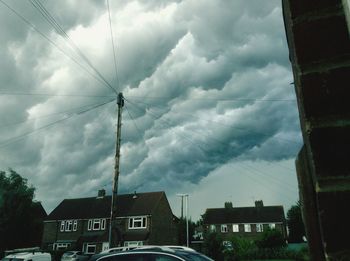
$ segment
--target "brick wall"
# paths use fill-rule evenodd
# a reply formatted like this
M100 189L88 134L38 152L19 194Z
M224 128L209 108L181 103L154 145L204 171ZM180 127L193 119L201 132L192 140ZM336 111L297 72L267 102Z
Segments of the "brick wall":
M312 256L313 260L336 260L349 257L350 241L347 237L350 233L350 228L347 223L350 219L350 211L345 210L349 208L350 196L350 166L349 162L350 148L350 104L349 100L350 46L348 13L347 0L315 0L303 1L283 0L284 17L298 103L300 119L305 146L297 161L298 177L301 196L304 205L302 209L309 239L310 248L313 252ZM315 224L309 223L316 218Z

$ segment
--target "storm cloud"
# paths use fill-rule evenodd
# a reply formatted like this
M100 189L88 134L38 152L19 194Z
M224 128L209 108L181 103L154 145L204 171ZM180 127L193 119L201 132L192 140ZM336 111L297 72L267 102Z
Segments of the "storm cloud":
M174 1L110 1L110 11L116 60L115 68L107 3L103 1L40 1L67 34L69 39L47 22L30 1L4 1L0 1L0 80L0 169L12 168L23 175L37 188L36 196L49 212L64 198L92 196L102 187L111 190L114 166L116 117L116 92L123 92L124 98L121 158L119 192L124 193L142 191L165 190L173 203L178 192L189 190L198 196L211 191L210 185L220 186L215 182L210 182L213 176L222 175L222 185L233 176L235 184L244 183L244 174L249 164L267 171L277 179L287 171L293 192L287 196L278 194L283 204L297 199L293 160L301 145L300 127L284 30L280 1L196 1L192 0ZM244 204L248 200L242 191L233 201ZM89 61L111 86L106 85L90 66ZM197 209L207 208L205 201L196 200ZM274 198L266 192L255 196ZM218 193L218 203L227 200ZM278 171L270 165L282 166ZM236 171L243 167L241 177Z

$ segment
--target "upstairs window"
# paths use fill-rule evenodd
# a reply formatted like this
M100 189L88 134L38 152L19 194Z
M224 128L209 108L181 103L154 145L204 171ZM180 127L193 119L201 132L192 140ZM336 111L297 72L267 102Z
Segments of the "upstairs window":
M244 224L244 232L251 232L251 224Z
M275 223L270 223L269 226L270 229L275 229Z
M131 217L133 218L129 218L129 229L145 229L147 226L146 217Z
M65 228L65 221L61 221L60 230L60 232L64 232Z
M216 226L214 225L210 225L210 230L211 232L215 232L216 230Z
M105 230L106 226L106 219L91 219L89 220L88 221L88 231L95 230L93 231L100 230Z
M228 232L228 228L226 224L222 224L221 227L221 232L223 233L227 233Z
M256 224L256 232L263 232L263 224Z
M239 225L237 224L233 224L232 227L232 231L235 232L239 232Z
M77 220L63 220L62 222L61 220L60 227L60 232L68 232L75 231L77 230L77 226L78 222Z

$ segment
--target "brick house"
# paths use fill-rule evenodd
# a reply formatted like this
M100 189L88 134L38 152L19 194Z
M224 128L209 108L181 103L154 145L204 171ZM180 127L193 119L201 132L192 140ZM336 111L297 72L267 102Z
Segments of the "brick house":
M62 250L66 248L80 250L86 253L97 253L108 248L109 236L109 228L111 208L111 196L106 196L104 190L100 190L97 197L70 199L64 199L48 216L44 222L44 228L42 244L43 249L52 250ZM177 244L177 219L172 212L166 196L164 192L152 192L148 193L137 193L132 194L118 195L117 200L117 229L114 233L119 246L146 245Z
M220 233L224 241L228 240L234 236L239 236L254 239L258 237L262 232L268 228L280 230L285 239L287 235L286 228L286 224L283 206L264 206L262 201L255 201L255 207L232 207L232 202L226 202L224 208L219 208L207 209L203 217L204 228L205 232L215 232Z

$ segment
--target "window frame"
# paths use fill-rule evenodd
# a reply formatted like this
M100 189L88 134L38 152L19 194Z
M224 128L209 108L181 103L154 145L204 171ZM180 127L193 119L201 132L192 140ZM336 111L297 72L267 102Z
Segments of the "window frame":
M67 220L66 223L65 228L65 232L71 232L73 227L73 220Z
M65 221L61 221L60 228L60 232L64 232L65 230Z
M139 216L137 217L130 217L129 220L128 225L128 229L146 229L147 227L147 217L145 216ZM140 223L140 226L137 226L135 225L139 223Z
M228 233L228 228L227 224L221 224L221 230L220 228L221 233Z
M77 227L78 223L77 220L73 220L73 227L72 231L77 231Z
M96 244L90 243L86 243L85 247L85 251L83 251L87 254L95 254L96 252ZM89 247L93 247L94 248L94 252L90 252L88 251Z
M106 219L101 219L100 231L101 230L105 230L106 228Z
M239 232L239 224L232 224L232 232L237 233Z
M275 229L276 228L276 224L274 223L269 223L269 228L271 229Z
M251 224L244 224L244 232L250 233L251 231Z
M92 228L92 230L96 231L97 230L101 230L101 219L93 219ZM97 228L94 226L97 225Z
M215 224L211 224L209 227L210 232L216 232L216 225Z
M263 224L261 223L257 223L256 226L256 232L258 233L262 233L264 231L263 226Z

